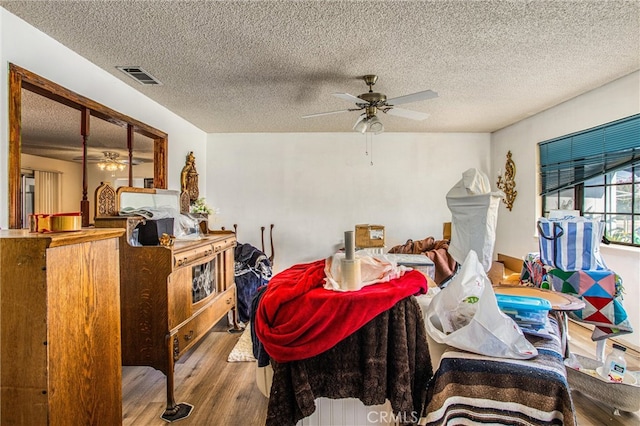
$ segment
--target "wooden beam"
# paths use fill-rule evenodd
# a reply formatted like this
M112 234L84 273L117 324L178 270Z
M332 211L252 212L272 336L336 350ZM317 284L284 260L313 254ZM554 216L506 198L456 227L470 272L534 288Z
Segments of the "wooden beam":
M85 107L81 109L81 127L80 131L82 138L83 160L82 177L83 175L83 187L82 191L83 193L81 202L82 224L83 228L89 226L89 208L88 193L87 160L87 149L90 132L90 121L91 113L89 109Z
M9 88L10 92L8 108L9 118L9 147L8 158L9 180L8 184L9 206L9 227L13 229L18 229L23 227L22 218L21 179L21 94L22 87L20 75L11 69L9 70Z
M133 140L134 138L133 125L129 124L127 127L127 139L128 161L128 186L131 187L133 186Z
M167 153L168 137L158 138L154 139L154 188L167 189L167 182L166 180L168 165Z

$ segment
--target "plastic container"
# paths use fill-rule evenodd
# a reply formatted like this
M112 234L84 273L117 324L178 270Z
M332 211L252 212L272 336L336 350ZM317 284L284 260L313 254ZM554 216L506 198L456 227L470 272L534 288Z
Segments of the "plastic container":
M604 366L601 361L575 354L576 362L580 369L570 368L566 368L568 381L572 391L578 391L598 401L615 409L630 412L634 412L640 410L640 386L636 377L640 377L640 372L635 372L627 371L625 375L625 380L621 383L611 382L597 374L596 371Z
M537 325L542 325L546 324L547 317L548 313L551 308L551 304L548 300L536 297L501 294L496 294L498 305L502 312L514 319L518 323L525 323Z
M626 369L626 361L624 357L625 347L615 343L614 342L612 350L608 355L603 365L602 374L603 377L613 382L621 383L623 382Z

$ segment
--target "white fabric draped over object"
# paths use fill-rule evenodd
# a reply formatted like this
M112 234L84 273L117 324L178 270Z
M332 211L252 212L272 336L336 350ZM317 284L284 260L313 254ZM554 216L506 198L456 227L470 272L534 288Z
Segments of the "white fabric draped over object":
M505 196L502 191L491 192L489 180L487 176L479 170L472 168L464 172L461 180L454 185L446 195L447 204L452 214L451 240L449 246L448 252L458 263L462 264L470 250L475 251L485 271L491 268L493 258L499 202Z

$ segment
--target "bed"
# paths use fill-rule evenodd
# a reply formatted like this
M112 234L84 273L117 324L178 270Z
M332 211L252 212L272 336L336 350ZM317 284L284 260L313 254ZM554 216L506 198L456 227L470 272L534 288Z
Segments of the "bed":
M437 370L429 384L423 413L419 424L432 426L452 424L467 424L475 422L494 424L525 425L561 425L572 426L576 424L575 416L564 364L558 321L550 317L554 338L548 339L527 335L527 339L538 349L538 356L530 360L503 359L484 356L449 348L444 351Z

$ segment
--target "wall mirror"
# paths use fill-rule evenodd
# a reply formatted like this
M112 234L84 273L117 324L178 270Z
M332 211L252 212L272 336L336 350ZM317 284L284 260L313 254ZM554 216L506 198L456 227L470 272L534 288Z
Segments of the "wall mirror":
M25 219L38 202L39 213L52 213L67 211L81 211L83 215L83 226L88 226L93 218L93 193L102 181L109 181L114 186L143 186L166 189L167 152L168 138L167 134L82 96L13 64L9 66L9 228L23 228L29 224ZM44 188L63 188L64 197L51 195ZM42 200L37 200L33 190L36 186L40 188L39 195L48 195Z

